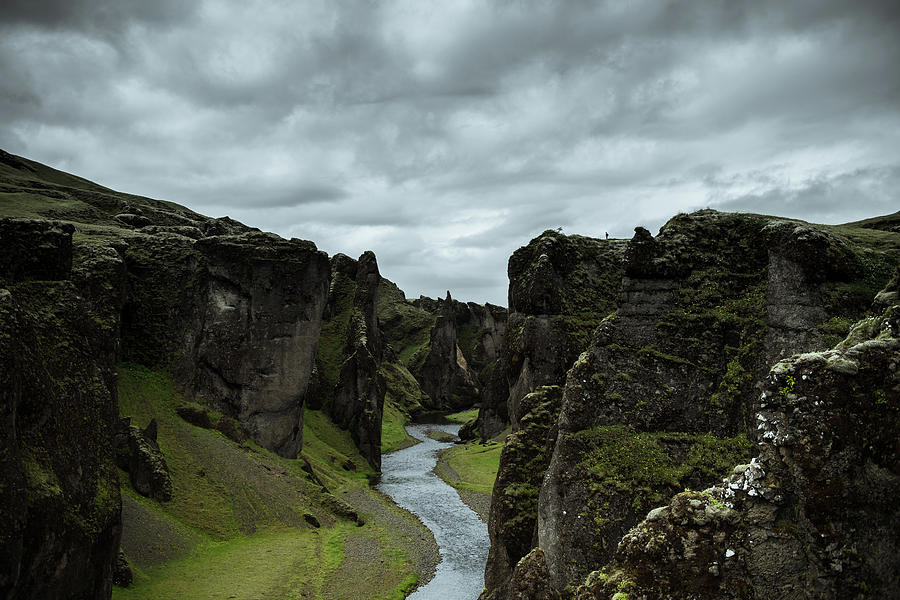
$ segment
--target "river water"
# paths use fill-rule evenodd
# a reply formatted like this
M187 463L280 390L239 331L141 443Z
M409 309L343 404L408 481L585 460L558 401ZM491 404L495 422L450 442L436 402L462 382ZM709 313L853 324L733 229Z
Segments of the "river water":
M476 600L483 588L483 577L489 546L487 527L474 512L461 501L456 491L432 472L437 460L437 451L454 445L436 441L426 436L428 430L443 431L454 435L458 433L459 425L416 424L407 426L408 433L423 442L411 447L382 456L382 477L378 489L392 497L397 504L413 513L433 532L442 559L432 580L409 596L408 600Z

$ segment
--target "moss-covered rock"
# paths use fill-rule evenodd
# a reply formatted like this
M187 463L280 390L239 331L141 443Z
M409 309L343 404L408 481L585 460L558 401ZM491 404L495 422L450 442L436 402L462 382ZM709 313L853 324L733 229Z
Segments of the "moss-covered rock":
M526 246L517 250L509 260L510 300L509 315L498 362L486 382L478 428L482 436L490 437L499 433L509 422L516 428L515 416L517 403L528 393L541 385L562 385L569 367L590 342L593 330L617 305L622 274L622 260L626 242L622 240L598 240L575 235L567 236L555 231L546 231Z
M327 313L329 317L328 335L336 337L344 325L340 369L332 389L332 394L327 406L335 423L349 431L360 452L374 469L379 470L381 462L381 432L384 400L386 391L385 378L380 366L384 356L384 348L377 320L377 296L381 280L374 253L366 251L357 262L341 254L332 259L332 281ZM327 362L334 359L335 339L327 340L328 347L318 354L324 359L320 363L327 378L331 376Z
M826 331L831 332L865 308L872 298L832 302L829 286L858 286L879 278L882 286L890 272L866 259L877 255L879 264L897 259L891 243L877 248L859 246L846 230L757 215L727 214L708 210L672 218L655 238L640 227L626 249L620 300L594 333L591 345L572 365L567 376L553 458L541 488L538 535L556 589L584 580L590 570L608 560L622 536L648 509L684 487L706 487L725 474L731 461L748 461L751 451L743 437L753 430L752 407L758 393L754 383L764 376L768 364L793 352L824 348Z
M482 598L512 598L507 592L507 584L517 563L531 550L536 539L538 496L543 475L548 465L555 440L555 426L559 411L562 389L558 386L546 386L526 395L520 403L519 430L506 438L492 495L488 526L491 543L485 574L485 591Z
M160 501L167 501L172 499L172 484L166 462L157 442L157 423L154 419L143 429L131 424L131 418L120 419L115 438L117 461L119 467L128 472L132 487L141 495Z
M860 322L842 344L830 351L797 355L773 366L754 411L760 455L750 463L737 466L721 485L699 492L684 492L653 512L621 540L613 560L578 589L578 599L614 599L617 583L627 579L632 597L649 598L743 600L753 598L896 598L900 583L899 512L894 498L900 491L900 459L896 433L900 427L900 382L897 367L900 362L900 306L894 305L881 316Z
M104 320L113 309L104 305L104 297L92 298L71 281L65 268L48 271L48 266L24 260L0 283L0 396L3 426L0 430L0 471L3 484L0 488L0 595L12 598L109 598L121 527L119 486L112 441L116 421L115 338L109 334L118 327ZM60 264L71 264L71 240L52 244L52 251ZM58 241L61 229L53 223L29 225L38 240L44 231ZM14 241L4 238L4 251ZM69 249L69 258L59 255ZM71 236L71 229L61 233Z

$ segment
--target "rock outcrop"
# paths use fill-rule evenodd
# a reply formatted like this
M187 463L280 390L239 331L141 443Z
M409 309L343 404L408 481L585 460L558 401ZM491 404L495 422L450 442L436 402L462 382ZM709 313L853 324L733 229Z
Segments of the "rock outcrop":
M391 282L384 280L380 293L378 312L381 329L396 358L393 362L412 374L423 395L414 394L420 408L412 412L458 410L479 404L484 396L485 384L490 380L506 330L507 311L503 308L489 304L464 303L451 299L449 291L445 299L420 298L407 301L402 291ZM404 404L414 405L407 400Z
M870 302L828 293L836 287L858 285L884 273L886 258L822 227L767 217L701 211L671 219L655 239L639 227L627 250L621 300L616 314L604 320L595 335L594 343L569 371L563 398L557 441L540 498L538 542L545 553L549 572L557 589L583 579L593 565L607 563L619 540L651 507L685 487L701 489L715 482L732 464L750 459L746 436L758 381L772 358L824 347L824 333L817 327L834 319L856 318Z
M892 305L879 317L858 322L846 340L831 351L796 355L775 365L765 380L762 393L754 407L759 454L751 463L737 466L722 484L703 491L679 493L668 505L656 509L623 538L610 565L589 576L576 595L580 599L610 599L624 591L632 598L712 599L789 598L900 598L900 510L894 498L900 493L900 447L896 433L900 427L900 305Z
M597 240L575 235L569 236L553 231L546 231L526 246L517 250L509 260L509 315L497 365L488 379L477 427L483 438L495 435L510 423L516 428L517 405L524 396L541 385L562 385L569 367L590 342L591 332L608 313L615 309L620 286L622 257L626 241L620 240Z
M116 456L118 466L128 473L132 487L141 495L161 501L172 500L172 485L167 465L157 442L157 423L153 419L144 430L131 424L131 419L126 417L120 420L115 436Z
M535 540L539 490L550 459L555 440L562 388L558 386L546 386L526 395L517 406L521 413L515 416L521 428L508 436L503 449L491 500L488 527L491 543L485 574L485 598L515 598L515 593L507 594L506 586L514 569L536 544ZM530 559L527 563L536 562L545 573L546 563L542 551L535 549L541 556ZM526 589L533 587L528 581L518 581L517 585Z
M652 508L684 488L702 489L718 480L734 464L748 461L752 452L748 439L756 381L763 377L772 357L781 358L793 352L819 349L861 315L896 260L856 230L849 231L774 218L703 211L673 218L655 238L640 227L625 249L619 296L593 335L591 345L572 365L566 377L552 458L540 488L537 534L532 542L541 547L554 590L584 581L586 573L609 560L622 536ZM519 297L541 310L558 310L564 294L553 294L551 286L564 284L548 254L526 271L544 282L527 285L511 280L511 307ZM491 598L502 598L502 582L491 575L509 571L511 564L489 562L485 579L497 585ZM510 421L517 427L513 385L509 394ZM506 487L529 482L504 481Z
M431 398L427 408L434 410L459 410L470 407L479 401L480 396L479 383L471 370L458 342L457 312L456 305L448 292L446 298L440 305L438 316L429 336L429 342L411 360L411 371L419 382L423 391Z
M72 270L72 225L46 221L1 220L0 225L0 363L0 409L2 413L0 467L0 597L24 599L67 598L109 598L121 529L119 482L114 459L113 434L118 419L115 377L117 310L114 293L91 295L91 283ZM120 255L102 253L94 259L111 273L119 272L123 263Z
M380 470L381 460L381 425L386 387L384 377L379 369L383 354L383 349L377 321L376 306L380 277L375 256L372 252L365 252L356 262L340 254L333 261L335 277L353 278L355 289L346 330L346 339L343 353L344 357L330 406L330 413L335 423L348 430L361 453L375 470Z
M326 300L330 271L327 257L310 242L298 240L284 240L275 235L250 232L245 234L204 238L192 244L202 259L201 289L191 325L184 333L182 354L176 371L195 396L216 409L236 418L252 439L264 447L288 458L296 457L302 446L302 409L313 368Z

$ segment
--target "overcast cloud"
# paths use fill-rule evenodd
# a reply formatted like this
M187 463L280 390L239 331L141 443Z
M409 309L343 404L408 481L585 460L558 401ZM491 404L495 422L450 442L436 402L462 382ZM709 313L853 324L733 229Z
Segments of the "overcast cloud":
M591 236L630 237L636 224L655 230L675 213L707 207L778 214L818 222L845 222L900 210L900 1L630 1L608 2L476 1L337 2L78 0L7 0L0 9L0 147L119 190L174 201L211 216L226 215L284 236L310 239L330 254L375 250L382 273L414 297L421 294L506 304L506 260L512 251L548 227Z

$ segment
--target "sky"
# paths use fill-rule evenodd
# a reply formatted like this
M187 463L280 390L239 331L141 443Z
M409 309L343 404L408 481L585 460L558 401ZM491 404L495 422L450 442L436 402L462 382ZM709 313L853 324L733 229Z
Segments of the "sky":
M507 257L542 231L562 227L565 233L630 238L638 224L654 232L674 214L704 208L774 214L823 223L841 223L900 210L900 1L755 0L496 1L358 1L4 0L0 9L0 147L118 190L173 201L210 216L227 216L283 236L310 239L329 254L375 251L381 272L412 297L451 294L458 299L507 305Z

